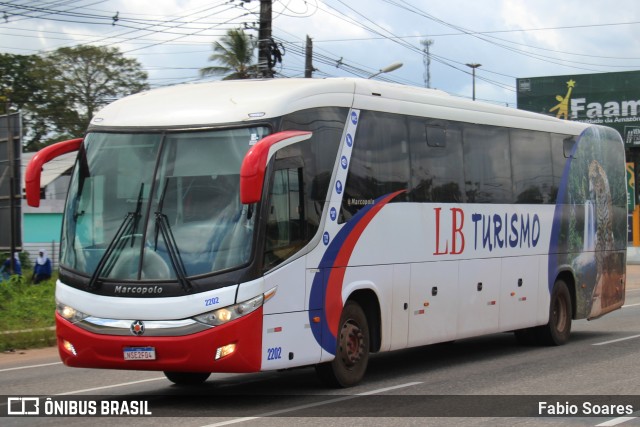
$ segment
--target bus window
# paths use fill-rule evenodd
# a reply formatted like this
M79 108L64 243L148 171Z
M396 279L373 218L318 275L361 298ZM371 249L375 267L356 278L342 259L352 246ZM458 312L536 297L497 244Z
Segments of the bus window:
M512 203L512 188L511 167L509 143L509 134L507 129L489 126L469 125L464 126L464 159L465 189L467 201L471 203Z
M303 175L304 190L306 235L310 239L318 230L325 202L328 198L328 190L335 161L347 115L348 109L341 107L323 107L297 111L283 117L280 130L307 130L313 132L313 137L308 141L279 150L276 156L277 159L296 156L301 156L304 162Z
M513 179L516 203L551 203L555 197L553 187L553 177L550 138L548 133L523 130L510 129Z
M407 190L409 185L409 154L407 128L407 122L404 116L367 111L363 111L360 116L359 123L351 159L343 197L340 222L348 221L360 209L369 204L373 204L375 199L399 190Z
M412 187L409 200L418 202L462 203L463 199L464 180L462 166L463 162L462 151L462 132L453 122L436 126L425 125L423 118L411 119L410 128L411 176Z
M572 150L573 150L572 146L576 143L573 137L563 134L550 133L551 141L551 147L553 175L553 193L550 201L555 204L558 190L561 184L563 174ZM568 153L565 151L568 149Z
M269 270L288 258L304 246L307 242L305 230L303 187L303 167L298 167L276 169L274 174L270 191L265 239L264 270Z

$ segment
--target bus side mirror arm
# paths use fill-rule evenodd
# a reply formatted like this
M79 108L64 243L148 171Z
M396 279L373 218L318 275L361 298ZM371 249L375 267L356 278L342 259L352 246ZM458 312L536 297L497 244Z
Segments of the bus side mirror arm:
M25 185L27 201L28 205L34 207L39 207L40 203L40 187L42 167L46 163L64 154L79 150L84 138L78 138L52 144L42 149L32 158L27 167L25 173Z
M267 136L256 143L248 152L243 160L240 171L240 198L242 204L250 204L259 202L261 199L263 188L266 169L268 163L278 150L295 143L310 139L313 133L306 131L297 131L293 130L280 132Z

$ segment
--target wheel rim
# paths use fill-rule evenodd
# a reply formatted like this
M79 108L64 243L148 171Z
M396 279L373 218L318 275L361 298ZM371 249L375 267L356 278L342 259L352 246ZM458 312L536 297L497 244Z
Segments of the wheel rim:
M555 302L553 309L553 315L555 320L556 330L562 333L566 329L567 323L567 307L565 299L563 296L558 296Z
M352 368L358 364L361 361L364 354L364 336L358 324L354 320L350 319L343 324L340 335L340 353L342 361L347 368Z

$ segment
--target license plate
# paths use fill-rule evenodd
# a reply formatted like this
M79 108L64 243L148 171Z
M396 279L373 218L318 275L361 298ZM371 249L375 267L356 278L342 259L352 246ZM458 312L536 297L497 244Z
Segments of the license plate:
M155 351L155 347L125 347L124 350L124 360L155 360L156 358Z

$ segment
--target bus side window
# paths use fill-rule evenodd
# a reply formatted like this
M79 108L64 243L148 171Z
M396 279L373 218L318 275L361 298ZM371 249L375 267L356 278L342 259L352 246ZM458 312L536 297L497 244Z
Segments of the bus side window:
M562 178L566 164L572 160L571 154L576 140L571 136L562 134L550 133L551 141L553 186L552 188L553 192L550 202L555 203L556 201L557 193L562 181Z
M280 130L307 130L313 133L311 140L285 148L277 153L277 160L289 157L301 157L304 163L303 189L305 204L305 233L308 240L316 234L319 228L325 203L329 197L328 191L335 162L345 122L347 118L348 109L344 107L320 107L297 111L283 117Z
M276 169L273 177L269 199L268 212L265 237L264 270L268 270L274 267L294 254L306 244L303 190L303 167L298 167Z
M399 190L407 190L409 186L409 151L407 121L406 116L362 110L359 120L358 128L355 139L343 196L339 223L345 222L352 218L361 208L374 203L375 199ZM399 195L394 202L407 200Z
M459 125L453 122L447 122L436 120L428 120L426 124L424 118L411 118L409 126L411 169L411 181L410 200L416 202L463 203L464 177L462 167L463 162L462 133Z
M463 148L466 198L468 203L513 203L513 196L509 134L508 129L499 127L470 124L465 124L463 132Z
M528 130L510 129L511 159L515 203L535 204L540 203L553 203L557 192L554 188L551 142L549 133Z

